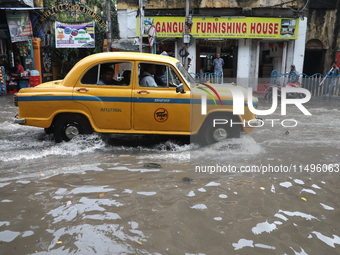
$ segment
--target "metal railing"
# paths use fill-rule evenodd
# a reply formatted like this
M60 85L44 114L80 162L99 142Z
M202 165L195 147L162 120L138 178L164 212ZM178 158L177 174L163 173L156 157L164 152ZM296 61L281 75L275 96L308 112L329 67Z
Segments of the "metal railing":
M6 81L6 75L5 68L2 66L0 66L0 95L5 95L7 94Z
M336 76L332 76L328 75L325 76L319 73L314 74L310 76L302 73L298 75L289 75L289 73L279 73L274 69L271 74L270 83L271 84L282 86L295 80L299 82L301 87L307 89L311 92L312 97L340 97L340 75Z
M223 83L223 80L222 75L218 75L214 73L212 73L206 72L202 74L196 73L194 73L190 72L189 74L194 78L196 82L204 83L210 81L212 83Z

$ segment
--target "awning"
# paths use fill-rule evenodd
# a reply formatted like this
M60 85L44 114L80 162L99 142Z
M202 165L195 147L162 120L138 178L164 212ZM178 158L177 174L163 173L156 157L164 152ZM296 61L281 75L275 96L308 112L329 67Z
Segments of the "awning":
M1 8L0 9L3 9L7 7L11 8L20 7L34 7L34 1L32 0L0 0L0 4Z
M37 10L44 9L46 8L42 7L0 7L0 9L5 10L21 11Z
M139 51L139 47L138 40L137 41L134 39L114 39L114 41L111 45L111 48L114 49L122 50L127 51ZM149 45L147 44L143 44L143 47L149 47Z
M0 7L0 10L19 11L24 11L39 10L46 9L43 7Z

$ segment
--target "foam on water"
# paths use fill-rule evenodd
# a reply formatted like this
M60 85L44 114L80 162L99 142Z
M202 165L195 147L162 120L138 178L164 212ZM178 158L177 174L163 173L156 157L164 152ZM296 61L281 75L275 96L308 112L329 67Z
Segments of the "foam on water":
M2 134L0 142L0 161L7 162L25 160L32 160L39 159L51 156L76 156L80 154L88 154L96 151L100 151L106 153L110 152L117 153L128 153L135 152L139 153L156 152L164 156L164 152L173 152L175 153L188 151L195 147L195 145L187 144L180 144L171 139L163 142L156 142L150 145L140 146L133 143L135 136L126 136L125 140L116 143L114 134L110 141L103 139L102 135L95 133L91 135L76 137L69 142L55 143L51 135L46 135L41 128L17 125L5 120L1 125L2 129L1 130ZM18 151L19 149L20 153L13 153L13 151Z
M104 149L106 145L104 142L95 135L91 135L84 139L80 136L76 138L69 142L65 142L56 144L55 142L51 141L39 141L34 137L27 137L23 140L12 141L8 140L2 140L1 142L0 151L3 151L0 156L0 161L8 162L9 161L27 160L38 159L50 156L57 155L62 155L75 156L81 154L93 152L98 149ZM20 153L12 153L12 151L20 149Z
M201 148L191 151L190 156L191 154L191 160L195 160L202 159L211 161L225 159L229 160L238 157L241 155L248 157L253 157L260 154L264 152L261 146L249 135L245 135L238 139L233 139L227 140Z
M7 120L2 123L2 131L5 135L1 136L0 151L0 161L7 162L25 160L34 160L52 156L76 156L82 154L88 154L97 151L108 153L140 153L140 157L169 159L190 160L190 151L201 148L206 153L212 149L202 148L196 144L184 144L175 140L170 136L168 140L152 143L145 143L145 145L135 145L133 142L136 136L125 136L123 142L119 135L116 141L115 135L111 135L109 140L105 139L102 135L95 133L91 135L76 137L69 142L55 143L52 136L45 134L42 128L23 126L13 124ZM13 151L20 151L20 153L13 153ZM143 138L140 143L143 143Z

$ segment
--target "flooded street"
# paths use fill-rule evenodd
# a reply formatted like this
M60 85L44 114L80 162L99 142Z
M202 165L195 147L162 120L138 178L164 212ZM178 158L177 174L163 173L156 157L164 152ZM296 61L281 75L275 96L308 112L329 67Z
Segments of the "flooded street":
M67 143L56 144L42 129L14 124L12 120L17 110L12 101L12 96L0 96L0 254L53 254L57 255L70 254L163 254L186 255L257 254L340 254L340 209L340 168L340 101L335 99L313 99L305 105L313 116L306 116L294 106L288 107L286 116L281 116L279 108L273 115L263 116L264 125L250 134L242 134L240 139L235 139L204 147L188 143L183 139L168 137L125 136L92 134L86 137L78 137ZM269 109L270 103L260 99L260 109ZM292 127L292 119L297 120L297 126Z

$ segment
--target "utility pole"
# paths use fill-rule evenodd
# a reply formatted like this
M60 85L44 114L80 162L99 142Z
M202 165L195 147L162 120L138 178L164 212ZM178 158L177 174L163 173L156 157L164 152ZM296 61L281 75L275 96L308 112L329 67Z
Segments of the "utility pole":
M189 11L190 13L190 4L189 0L186 0L185 3L185 32L183 37L183 41L185 45L185 53L184 66L187 70L188 68L188 50L190 42L190 37L189 32L190 34L191 21L191 17Z
M144 24L144 4L145 6L144 0L139 0L139 4L140 20L140 27L139 44L139 51L142 52L143 52L142 46L143 42L143 38Z
M112 30L111 13L111 0L106 0L106 11L107 29L106 37L107 39L107 51L109 52L111 51L112 37Z

